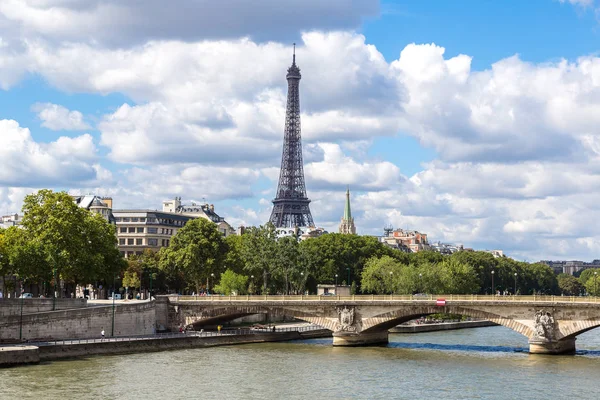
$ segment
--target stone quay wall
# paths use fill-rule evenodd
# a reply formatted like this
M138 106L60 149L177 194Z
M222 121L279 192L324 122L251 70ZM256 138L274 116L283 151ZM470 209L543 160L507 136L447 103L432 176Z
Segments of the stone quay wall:
M23 308L23 314L27 314L51 311L55 308L55 310L62 310L80 308L85 308L87 305L87 300L83 299L57 298L56 301L52 298L38 298L22 299L4 298L0 300L0 317L2 317L21 314L21 305Z
M27 364L35 364L40 362L39 348L35 346L12 346L10 347L0 347L0 367L8 367Z
M493 322L485 320L479 321L467 321L444 323L418 324L399 325L389 330L389 333L415 333L426 332L461 329L482 327L497 326L497 324Z
M113 307L111 305L102 307L93 307L56 311L43 312L32 314L16 315L0 318L0 340L10 341L19 340L19 329L22 333L22 340L35 341L99 337L103 328L107 337L111 335L113 316ZM155 306L153 301L145 303L121 304L115 307L114 314L114 336L141 335L146 335L155 333Z

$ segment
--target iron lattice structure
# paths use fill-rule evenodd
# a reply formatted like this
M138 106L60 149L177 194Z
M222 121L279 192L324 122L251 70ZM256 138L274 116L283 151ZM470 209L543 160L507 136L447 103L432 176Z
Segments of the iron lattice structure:
M273 201L274 206L269 220L277 228L312 227L314 223L309 206L310 201L307 196L304 176L301 137L300 102L299 95L299 84L301 77L300 71L295 62L295 52L294 50L293 62L287 73L288 89L285 128L281 167L276 197Z

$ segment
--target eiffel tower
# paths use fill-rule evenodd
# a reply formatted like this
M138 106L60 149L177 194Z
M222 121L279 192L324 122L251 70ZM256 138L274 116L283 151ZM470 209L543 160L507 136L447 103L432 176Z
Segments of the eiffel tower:
M293 62L287 73L288 89L284 139L280 174L276 197L273 201L273 209L269 220L277 228L314 227L314 223L309 206L310 201L307 197L304 177L301 138L299 83L301 76L300 71L295 62L295 43L294 45Z

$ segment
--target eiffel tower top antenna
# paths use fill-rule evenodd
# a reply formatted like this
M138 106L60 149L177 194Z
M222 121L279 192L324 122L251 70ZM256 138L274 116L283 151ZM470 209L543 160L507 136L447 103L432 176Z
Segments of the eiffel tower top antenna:
M295 65L295 49L296 43L293 43L293 65Z

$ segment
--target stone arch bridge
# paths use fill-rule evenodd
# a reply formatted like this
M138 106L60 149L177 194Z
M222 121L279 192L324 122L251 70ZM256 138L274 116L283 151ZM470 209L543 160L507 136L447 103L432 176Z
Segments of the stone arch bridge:
M531 353L557 354L574 352L576 336L600 325L600 300L590 297L535 296L486 296L474 295L412 296L389 295L385 296L358 295L350 296L158 296L156 305L157 323L174 330L181 325L209 325L232 320L246 315L266 313L291 317L319 325L333 332L334 346L351 346L388 343L388 329L407 321L436 313L450 313L488 320L511 329L527 337Z

